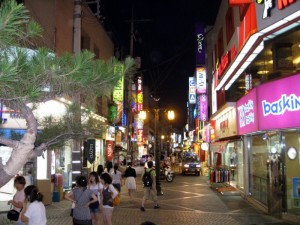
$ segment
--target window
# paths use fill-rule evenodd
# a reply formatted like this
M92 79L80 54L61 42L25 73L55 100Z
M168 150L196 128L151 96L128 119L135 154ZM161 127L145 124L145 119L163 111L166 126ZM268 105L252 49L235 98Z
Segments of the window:
M229 8L226 14L226 32L227 44L228 44L234 32L234 23L233 8Z
M95 58L98 59L100 58L100 51L98 47L96 46L95 45L94 50Z
M87 49L85 50L90 50L90 38L88 37L82 37L81 40L81 48L82 50Z

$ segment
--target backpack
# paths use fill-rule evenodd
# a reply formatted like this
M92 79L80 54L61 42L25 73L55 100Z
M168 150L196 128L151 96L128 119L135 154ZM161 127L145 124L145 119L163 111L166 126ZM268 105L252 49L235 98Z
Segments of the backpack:
M152 181L153 183L151 175L152 169L149 171L146 170L146 168L143 176L143 180L142 178L143 182L143 186L146 187L152 187Z

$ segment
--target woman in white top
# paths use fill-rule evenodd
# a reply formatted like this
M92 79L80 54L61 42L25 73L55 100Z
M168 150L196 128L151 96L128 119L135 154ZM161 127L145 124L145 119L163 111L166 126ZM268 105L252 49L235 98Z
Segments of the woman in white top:
M14 196L13 199L13 200L8 201L8 204L11 204L13 207L13 209L19 212L20 212L23 206L23 203L25 199L24 186L25 188L26 181L24 177L22 176L17 176L14 181L14 185L17 191ZM14 221L14 225L23 225L24 223L22 222L20 217L19 216L19 220L15 222Z
M103 188L103 185L100 183L98 174L96 173L98 172L91 172L89 175L89 183L88 188L93 191L93 193L97 196L98 200L98 204L96 201L97 204L90 204L90 206L89 206L93 225L98 225L99 223L100 204L100 194Z
M113 186L117 189L119 193L121 192L122 180L122 175L120 171L118 169L118 164L115 164L114 167L114 169L110 174L112 178L112 182Z
M113 204L113 199L118 195L118 191L116 190L112 184L112 180L111 176L107 173L103 173L100 178L101 183L103 184L103 188L101 197L101 201L103 206L103 216L104 224L107 225L112 225L112 215L114 207Z
M38 191L37 187L33 185L30 185L25 188L24 193L25 191L25 200L23 203L23 208L21 212L21 218L22 222L28 222L28 225L46 225L47 221L46 216L46 212L45 207L42 201L43 197L43 195ZM27 202L29 202L29 204L27 207Z

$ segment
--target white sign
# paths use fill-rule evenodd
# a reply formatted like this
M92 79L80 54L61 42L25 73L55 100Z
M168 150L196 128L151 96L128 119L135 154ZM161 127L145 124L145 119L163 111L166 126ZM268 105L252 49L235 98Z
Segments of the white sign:
M196 84L195 77L189 77L189 103L192 104L196 104Z
M205 94L207 90L205 89L207 89L206 84L206 69L203 67L198 67L196 70L196 81L197 87L196 85L197 90L197 94Z

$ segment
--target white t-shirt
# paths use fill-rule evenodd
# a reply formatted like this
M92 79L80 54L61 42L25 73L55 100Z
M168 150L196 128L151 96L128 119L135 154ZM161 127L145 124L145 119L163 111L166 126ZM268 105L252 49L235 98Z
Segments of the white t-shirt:
M28 218L28 225L46 225L47 221L46 216L46 212L44 204L41 202L35 201L29 204L27 209L24 215Z
M88 186L90 190L92 190L95 195L97 196L99 202L101 197L101 196L100 194L103 189L103 184L99 182L98 184L91 184Z

